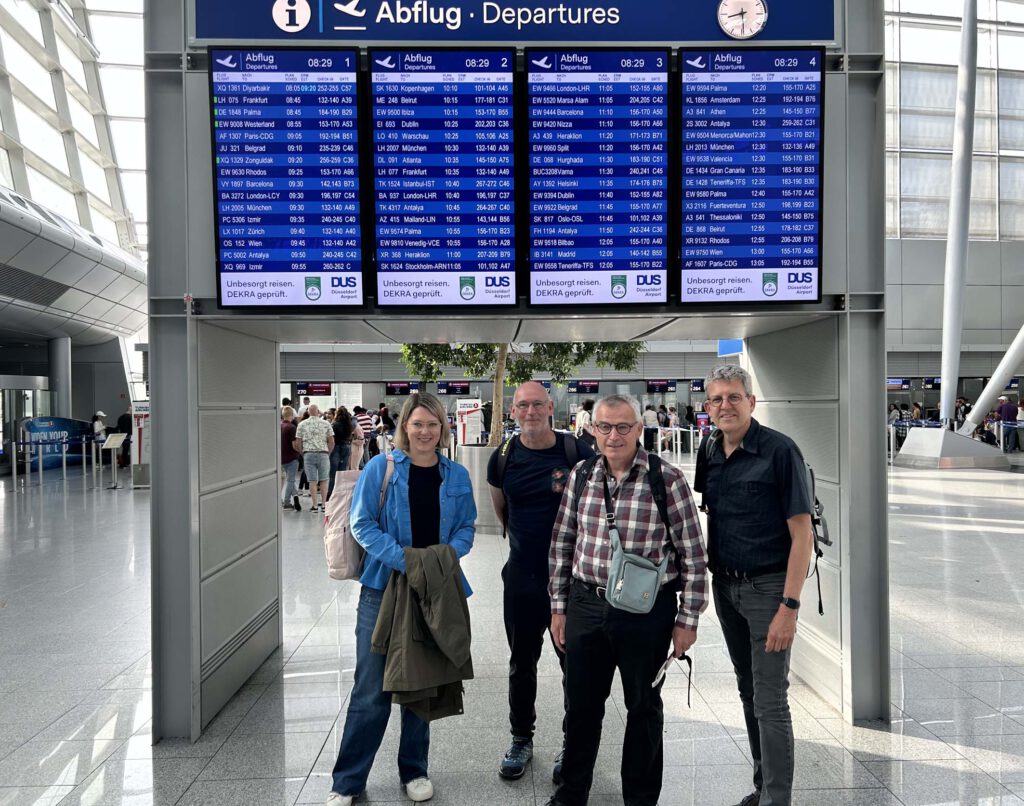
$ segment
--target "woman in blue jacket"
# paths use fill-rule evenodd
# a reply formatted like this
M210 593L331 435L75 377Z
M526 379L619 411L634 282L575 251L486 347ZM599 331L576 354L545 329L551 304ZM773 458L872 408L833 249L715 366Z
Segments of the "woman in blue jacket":
M461 559L472 549L477 513L468 471L439 452L448 446L450 432L446 411L436 396L423 393L411 396L403 407L395 434L394 469L381 509L380 493L389 461L384 454L374 457L363 469L353 494L351 524L356 539L366 550L356 624L357 651L354 688L351 693L339 754L333 772L332 792L325 803L329 806L349 806L364 790L374 759L383 739L391 711L391 695L382 691L386 657L371 653L371 638L391 571L405 572L404 548L449 543ZM400 779L408 797L415 802L427 801L434 795L428 775L429 725L403 706L398 763ZM467 595L471 592L463 579Z

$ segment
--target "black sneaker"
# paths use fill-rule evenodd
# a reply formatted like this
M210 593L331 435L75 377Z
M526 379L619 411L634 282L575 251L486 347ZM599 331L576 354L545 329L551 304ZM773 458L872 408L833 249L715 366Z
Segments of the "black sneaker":
M499 767L499 774L502 778L513 780L521 778L524 774L528 763L532 757L533 749L533 744L532 740L519 737L513 737L513 741L509 749L506 753Z
M736 806L758 806L761 796L761 790L755 790L755 791L743 798Z
M293 507L295 511L301 511L301 507L300 498L297 494L293 496Z
M553 769L552 778L553 783L560 786L562 783L562 771L564 760L565 749L563 745L555 760Z

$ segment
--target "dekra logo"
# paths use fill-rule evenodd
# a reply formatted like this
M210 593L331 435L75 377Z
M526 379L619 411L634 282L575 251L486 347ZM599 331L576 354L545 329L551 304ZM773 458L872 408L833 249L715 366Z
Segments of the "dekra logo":
M506 277L487 277L485 280L485 287L492 288L508 288L510 285L510 278Z
M347 277L339 278L335 277L331 279L331 288L355 288L357 284L355 277Z
M791 273L793 272L787 274L787 281L790 283L811 283L813 278L813 274L808 272L802 273Z
M637 276L637 286L660 286L662 279L660 275L645 275L641 274Z

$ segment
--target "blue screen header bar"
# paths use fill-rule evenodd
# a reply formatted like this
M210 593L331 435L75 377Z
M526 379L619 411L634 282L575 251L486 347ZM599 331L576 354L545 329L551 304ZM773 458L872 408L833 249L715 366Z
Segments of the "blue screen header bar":
M354 44L377 42L445 44L474 42L503 43L581 42L598 43L715 43L730 42L717 23L718 3L713 0L582 0L341 0L266 0L257 4L249 0L195 0L195 39L200 42L336 42ZM794 0L772 0L770 17L758 41L825 44L835 41L835 5L831 2L798 2Z

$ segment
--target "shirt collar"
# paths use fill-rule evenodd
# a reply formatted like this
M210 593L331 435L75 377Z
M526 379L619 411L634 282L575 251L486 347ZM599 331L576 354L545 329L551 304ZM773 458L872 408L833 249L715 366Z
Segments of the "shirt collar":
M751 417L750 425L740 444L739 448L751 454L759 454L759 434L761 427L756 419ZM724 437L723 431L716 430L711 438L719 447Z
M630 472L626 473L627 478L631 473L633 467L639 467L645 472L648 467L648 452L640 445L630 467ZM602 456L597 465L599 472L595 471L595 480L602 478L607 474L607 468L606 459Z

